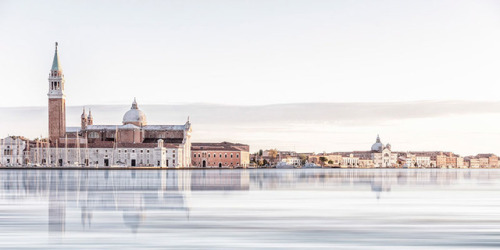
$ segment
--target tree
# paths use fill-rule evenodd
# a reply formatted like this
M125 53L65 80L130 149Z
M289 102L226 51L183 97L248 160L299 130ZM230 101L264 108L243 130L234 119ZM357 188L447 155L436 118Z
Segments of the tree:
M329 165L333 164L333 162L334 161L330 160L328 162Z
M321 161L321 166L324 166L324 163L328 161L328 159L326 157L322 156L320 157L319 158L320 163Z
M268 149L268 154L272 161L273 163L276 158L278 154L278 150L276 149L270 149L269 151Z
M308 158L307 155L302 154L300 155L299 156L301 163L301 165L304 165L306 162Z
M263 155L263 151L261 148L258 152L258 155L261 156Z

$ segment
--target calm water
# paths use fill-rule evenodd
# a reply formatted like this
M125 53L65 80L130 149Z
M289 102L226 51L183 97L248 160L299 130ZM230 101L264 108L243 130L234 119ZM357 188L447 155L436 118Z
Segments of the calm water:
M500 170L351 170L311 169L287 170L274 170L113 171L97 170L0 170L0 248L99 248L103 249L176 248L211 248L224 249L247 248L328 248L337 247L347 249L386 248L457 248L500 247Z

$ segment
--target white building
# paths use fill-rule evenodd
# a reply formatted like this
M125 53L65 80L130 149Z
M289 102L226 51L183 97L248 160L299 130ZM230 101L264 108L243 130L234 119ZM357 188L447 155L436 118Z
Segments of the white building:
M26 163L25 151L27 147L26 140L22 139L21 137L10 136L0 140L0 166L20 166Z
M29 153L30 162L35 165L44 166L68 166L81 167L85 166L92 167L129 166L156 167L178 168L191 166L189 162L184 162L184 155L183 153L184 145L180 144L171 144L165 145L161 138L155 147L145 147L145 144L139 144L135 147L117 148L91 148L83 146L79 147L72 147L68 148L64 147L51 148L44 145L32 147Z
M391 150L391 146L392 145L388 144L385 146L382 144L379 136L377 136L376 142L373 144L371 148L372 154L371 154L374 165L374 167L378 168L382 168L393 167L397 165L397 153L393 153Z
M282 158L281 161L282 162L286 163L288 165L299 166L301 165L301 161L299 156L290 156L290 155Z
M354 156L353 154L350 154L349 157L342 157L342 167L352 167L352 168L360 166L359 165L359 158Z
M428 156L416 156L416 161L417 167L423 168L427 168L431 166L431 158Z

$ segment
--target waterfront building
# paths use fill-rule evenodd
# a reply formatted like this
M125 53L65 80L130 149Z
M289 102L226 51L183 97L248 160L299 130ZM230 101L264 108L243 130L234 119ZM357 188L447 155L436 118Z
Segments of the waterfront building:
M485 162L484 158L487 158L488 160L487 166L490 167L495 168L499 166L498 161L498 156L497 156L494 154L478 154L476 157L480 159L483 159L483 163Z
M28 140L25 138L17 136L9 136L3 139L0 139L0 165L5 166L20 166L27 163L28 159L26 157L26 150L28 146Z
M392 152L391 145L389 144L383 145L381 141L379 136L377 136L376 142L372 145L371 150L371 157L374 163L374 166L379 168L396 167L397 165L397 157L398 153Z
M361 168L373 168L374 166L373 160L371 159L359 159L358 164L360 169Z
M301 165L301 160L299 156L292 156L288 155L281 158L281 162L285 163L286 165L299 166Z
M348 154L350 155L346 157L342 157L342 163L341 167L346 168L355 168L359 167L359 158L354 156L353 154Z
M319 153L321 154L311 155L307 156L307 160L309 163L313 163L317 165L325 165L325 164L331 167L341 167L341 166L343 162L343 157L341 154L331 153L330 154L324 153ZM325 157L326 161L324 164L320 159L321 157Z
M192 161L191 165L194 167L207 168L247 168L250 162L249 146L244 144L225 142L220 143L192 143L191 153L192 153L191 159Z
M417 165L417 167L422 168L426 168L431 167L431 160L429 156L415 156L415 160ZM462 159L462 165L463 163L463 157Z
M471 157L467 157L465 158L466 164L469 168L480 168L481 164L479 159L477 158Z
M401 167L406 168L412 168L417 167L416 160L416 155L409 153L400 153L398 157L398 162Z

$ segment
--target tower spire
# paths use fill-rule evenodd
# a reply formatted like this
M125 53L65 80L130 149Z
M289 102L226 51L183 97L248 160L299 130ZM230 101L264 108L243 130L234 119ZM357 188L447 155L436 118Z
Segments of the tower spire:
M93 118L90 107L89 110L89 112L87 120L88 121L88 125L93 125Z
M54 71L62 71L62 68L59 62L58 51L58 42L55 42L55 52L52 66L51 70Z

